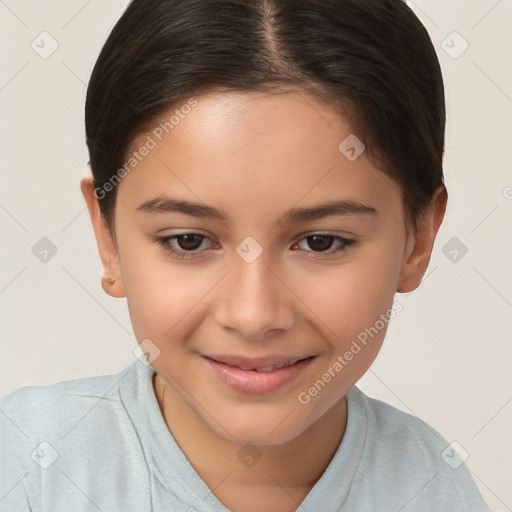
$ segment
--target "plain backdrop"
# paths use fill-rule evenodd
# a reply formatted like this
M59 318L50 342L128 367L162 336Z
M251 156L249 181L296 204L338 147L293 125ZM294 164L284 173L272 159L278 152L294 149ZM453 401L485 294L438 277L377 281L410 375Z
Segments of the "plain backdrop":
M418 291L396 295L404 310L391 322L383 349L374 364L358 384L364 392L424 419L450 442L456 442L468 456L467 463L486 500L495 510L512 510L512 376L512 337L510 332L512 315L512 156L512 2L508 0L417 0L408 3L428 28L444 72L448 115L445 168L450 204L425 278ZM0 90L1 139L0 208L1 249L0 293L1 323L0 396L24 385L42 384L119 371L133 361L135 343L125 299L112 299L100 288L102 270L90 221L79 187L79 179L88 171L83 116L86 87L95 61L105 39L126 6L127 0L4 0L0 2L1 51Z

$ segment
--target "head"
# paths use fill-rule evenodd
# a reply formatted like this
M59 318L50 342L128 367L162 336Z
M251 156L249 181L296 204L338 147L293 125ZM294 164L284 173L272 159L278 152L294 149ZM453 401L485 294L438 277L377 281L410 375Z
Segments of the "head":
M395 293L415 290L423 277L447 203L442 170L445 118L443 85L437 56L425 28L402 0L156 0L152 2L133 0L110 34L95 65L87 92L86 131L92 176L81 180L104 268L104 290L114 297L126 297L137 342L149 341L159 354L150 362L172 391L217 434L237 443L276 444L294 439L331 409L369 368L381 347L389 320L396 314ZM272 391L231 385L219 378L223 362L247 366L244 357L259 364L307 359L292 377ZM222 362L212 370L211 359Z

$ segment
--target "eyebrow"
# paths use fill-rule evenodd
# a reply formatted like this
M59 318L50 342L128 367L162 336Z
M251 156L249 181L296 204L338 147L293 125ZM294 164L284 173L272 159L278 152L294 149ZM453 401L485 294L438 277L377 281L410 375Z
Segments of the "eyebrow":
M373 207L356 201L348 200L340 200L321 203L307 208L293 208L284 214L282 222L289 224L311 221L330 216L341 215L378 215L377 210ZM167 213L179 213L199 218L207 218L217 220L228 223L228 217L222 209L218 209L214 207L199 203L167 197L160 196L146 201L137 207L136 210L152 214Z

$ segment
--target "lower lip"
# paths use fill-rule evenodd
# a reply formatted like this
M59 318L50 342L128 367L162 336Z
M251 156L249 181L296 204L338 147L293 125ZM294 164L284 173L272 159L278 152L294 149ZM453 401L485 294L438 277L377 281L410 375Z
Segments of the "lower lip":
M240 393L255 395L261 395L275 392L298 377L307 367L313 359L313 357L301 360L290 366L285 367L268 372L260 372L249 370L243 370L238 367L216 361L210 358L204 357L204 358L218 379Z

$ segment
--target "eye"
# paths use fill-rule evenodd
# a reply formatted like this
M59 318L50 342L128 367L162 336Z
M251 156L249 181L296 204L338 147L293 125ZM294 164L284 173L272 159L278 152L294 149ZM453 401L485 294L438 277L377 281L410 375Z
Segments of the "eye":
M179 259L195 259L211 247L204 247L203 242L211 239L205 235L199 233L190 232L164 237L154 237L154 241L158 243L168 253L174 258ZM307 252L316 254L322 258L324 254L327 256L347 250L352 245L356 244L355 240L328 234L316 233L307 236L300 240L300 242L293 245L292 248L300 246L304 241L313 251L298 247L299 249Z
M197 250L203 245L203 241L210 240L206 235L191 232L189 233L185 233L174 235L167 237L155 237L155 241L174 257L178 259L193 259L201 256L199 252L204 252L204 246L202 251Z
M344 251L345 251L352 245L357 244L355 240L342 237L335 235L316 233L305 237L298 243L292 247L300 246L301 243L305 242L312 249L312 251L302 248L300 250L306 250L306 252L312 252L315 254L319 254L321 258L323 254L330 255ZM334 246L334 250L329 250L333 248Z

